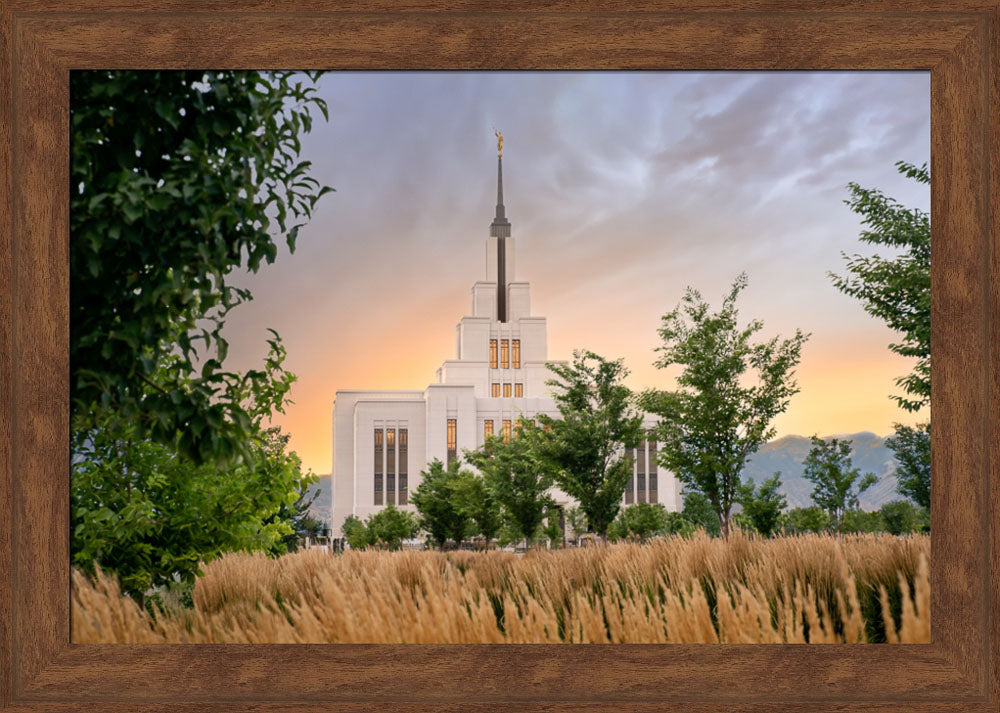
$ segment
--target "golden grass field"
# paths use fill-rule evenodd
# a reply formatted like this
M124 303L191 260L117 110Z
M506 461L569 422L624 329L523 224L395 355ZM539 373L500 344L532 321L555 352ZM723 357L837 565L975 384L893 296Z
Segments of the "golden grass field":
M169 607L154 618L119 591L115 578L101 575L93 582L77 572L73 573L72 638L75 643L846 643L876 642L929 643L929 535L806 536L761 539L735 533L727 542L700 534L687 540L676 537L651 542L532 552L522 556L504 552L349 552L338 556L315 550L274 557L235 553L208 563L194 589L194 608Z

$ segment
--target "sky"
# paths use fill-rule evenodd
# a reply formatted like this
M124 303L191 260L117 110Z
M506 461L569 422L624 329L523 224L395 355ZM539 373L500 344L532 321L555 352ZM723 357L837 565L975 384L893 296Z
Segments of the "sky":
M254 300L229 314L224 335L231 341L227 368L248 369L262 365L269 327L279 331L289 352L285 367L298 376L287 411L272 421L291 434L290 446L317 475L331 472L332 403L337 389L424 389L444 359L455 358L455 324L471 311L471 286L484 277L484 250L496 200L496 127L503 132L504 201L516 243L517 279L530 281L532 314L547 318L549 359L567 359L579 347L626 361L631 388L672 388L675 371L654 368L660 320L692 286L716 309L738 273L747 272L750 284L738 300L741 322L763 320L760 338L810 332L796 375L800 391L774 423L778 436L892 431L894 422L913 424L927 416L903 412L890 397L914 363L887 350L896 335L833 286L827 272L845 273L843 254L874 252L859 242L860 220L844 203L849 182L880 189L905 205L929 210L930 189L898 174L895 161L923 164L930 156L929 72L594 72L330 72L317 87L329 105L330 122L319 119L302 143L302 158L313 161L312 175L336 191L321 198L292 255L283 244L275 263L231 281L252 291Z

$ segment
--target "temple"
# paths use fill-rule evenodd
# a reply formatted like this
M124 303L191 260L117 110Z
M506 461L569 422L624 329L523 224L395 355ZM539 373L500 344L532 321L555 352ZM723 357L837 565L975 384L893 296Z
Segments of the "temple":
M456 357L445 361L437 371L437 381L418 391L337 390L333 410L332 527L337 533L347 515L363 518L389 504L410 509L409 494L419 483L419 474L435 457L445 463L460 457L463 450L480 447L488 434L508 435L519 417L533 418L542 412L556 417L560 414L545 382L553 375L547 368L547 319L532 315L529 282L518 280L515 265L515 242L503 201L502 137L498 132L497 203L485 247L484 272L471 288L471 312L457 323ZM625 505L634 502L661 502L671 511L680 509L680 484L656 464L656 442L649 440L630 453L634 461L633 478L623 498ZM555 489L552 494L560 505L573 504L569 497ZM656 420L647 415L644 425L652 429Z

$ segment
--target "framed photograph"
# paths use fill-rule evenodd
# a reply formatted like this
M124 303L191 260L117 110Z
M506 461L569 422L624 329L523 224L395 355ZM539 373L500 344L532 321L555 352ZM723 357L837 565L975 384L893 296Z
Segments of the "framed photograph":
M330 7L322 3L165 5L24 2L3 6L0 45L4 56L0 223L1 389L9 406L0 417L4 537L0 539L1 710L490 710L991 711L1000 710L1000 636L994 616L998 593L998 418L997 216L1000 202L1000 81L993 58L1000 52L999 7L985 3L943 7L891 3L829 6L650 3L621 9L601 4L497 7L484 3L453 9L436 4ZM512 82L535 76L555 87L559 73L512 75L511 70L584 70L595 73L586 93L610 117L629 103L612 80L669 71L700 76L701 117L730 90L721 79L782 70L907 71L929 79L930 166L902 165L901 174L930 182L930 328L934 368L899 386L936 414L930 450L930 631L887 646L851 646L844 626L824 645L737 643L718 622L712 637L615 635L606 614L597 636L573 619L582 635L534 636L522 617L520 643L424 643L500 641L498 603L484 604L481 636L334 637L355 643L263 643L303 639L255 634L245 643L75 643L71 631L71 559L81 545L76 484L66 478L81 453L71 405L90 378L88 398L136 414L104 372L135 335L93 347L88 365L69 337L81 292L68 235L85 234L70 206L77 159L69 138L87 118L69 111L79 71L104 70L363 70L359 82L382 76L370 70L449 70L448 81L466 71L506 70ZM613 517L623 508L673 511L679 528L691 525L679 478L663 467L680 435L647 416L620 438L631 478L608 518L569 477L529 525L505 513L505 533L467 514L462 533L433 529L425 508L435 461L442 477L463 458L479 468L493 495L501 491L486 459L526 437L543 457L558 462L562 402L542 397L547 359L563 359L563 380L585 373L576 356L546 349L546 325L533 308L504 183L522 171L504 160L517 134L491 127L485 140L491 196L475 260L486 267L472 288L472 307L457 325L456 352L425 392L351 390L379 384L335 383L332 527L320 537L326 551L349 547L351 519L360 528L353 548L397 548L416 534L415 501L428 542L443 549L508 543L507 564L520 562L518 548L590 539L643 538L641 527ZM227 380L208 364L200 377L246 403L281 404L283 347L276 337L267 368L274 381ZM209 418L177 442L177 449L222 463L241 442ZM308 199L285 193L277 215L209 216L258 225L311 213ZM663 321L664 346L698 329L700 293L687 294L692 310ZM162 396L157 423L191 411L170 396L166 369L146 379ZM735 515L713 502L721 531L764 527L750 511ZM681 402L650 391L641 403L646 411L677 416ZM866 96L884 112L909 110L880 91L856 94L859 115ZM184 196L197 222L197 187L170 180L158 188ZM145 570L122 582L142 604L153 582ZM210 508L210 491L198 489L215 527L225 531L229 507ZM417 121L435 117L422 98L399 106ZM359 552L343 560L376 570L383 554ZM843 505L832 504L823 516L845 533ZM711 491L677 455L685 484ZM176 121L152 101L147 125ZM796 364L799 336L774 347ZM566 526L573 504L587 505L583 525ZM92 220L87 239L97 244L111 232ZM854 185L854 211L863 212L871 195ZM872 154L884 158L879 125L871 127ZM510 85L510 95L542 97L546 90ZM800 73L802 101L816 98L817 88ZM745 289L744 278L727 275L732 301ZM271 260L267 249L248 243L249 260ZM919 616L909 620L926 627L926 607L916 583ZM226 119L218 111L207 129L221 137ZM715 307L722 287L712 283L703 296ZM220 503L245 502L244 492L223 492ZM282 89L298 101L310 101L293 82ZM541 191L530 191L535 213L544 213ZM401 522L372 520L399 507ZM690 350L676 348L672 365L684 365ZM95 120L109 132L115 119L97 112ZM820 458L828 444L815 440L809 458ZM645 556L651 546L634 544L627 557ZM108 279L138 280L125 266ZM694 166L714 168L693 146ZM406 152L405 142L382 141L383 148ZM471 200L459 202L473 216L484 212ZM477 272L449 263L449 276ZM603 643L665 640L720 643ZM252 537L289 537L273 528ZM635 176L615 174L624 191ZM205 299L205 284L195 286L192 299ZM761 107L775 92L758 88ZM912 111L911 128L928 121ZM100 289L87 298L101 310ZM103 447L90 435L83 450ZM706 123L706 141L720 139ZM803 640L784 631L776 640Z

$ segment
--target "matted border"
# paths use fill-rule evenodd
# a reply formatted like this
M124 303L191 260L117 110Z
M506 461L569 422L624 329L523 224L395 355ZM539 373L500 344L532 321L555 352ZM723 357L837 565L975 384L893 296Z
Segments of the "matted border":
M491 3L477 0L448 9L438 0L411 3L345 2L342 7L310 0L267 1L6 0L0 11L0 396L0 709L27 712L78 711L595 711L883 712L892 711L976 713L1000 710L1000 483L1000 377L1000 299L1000 15L996 1L904 2L888 0L822 2L630 2L627 9L609 1ZM933 436L932 643L928 645L189 645L69 645L68 460L68 71L79 68L283 68L354 69L907 69L931 71Z

